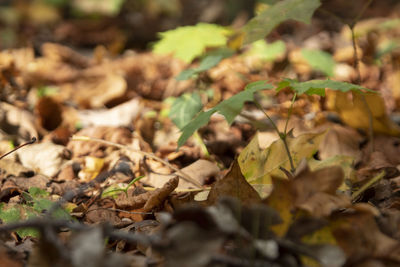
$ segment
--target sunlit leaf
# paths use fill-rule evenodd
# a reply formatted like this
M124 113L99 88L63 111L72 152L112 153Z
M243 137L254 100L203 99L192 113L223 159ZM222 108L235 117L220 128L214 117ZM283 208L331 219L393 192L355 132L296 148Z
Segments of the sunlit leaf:
M291 168L288 156L285 149L283 142L281 139L275 141L265 150L260 149L257 136L255 136L249 144L243 149L238 158L238 161L244 176L249 183L257 185L256 189L261 187L258 185L265 185L265 189L271 187L271 178L272 176L284 178L286 177L281 168L288 170ZM287 136L287 143L296 168L298 164L303 158L309 159L317 150L326 133L324 131L319 133L308 133L302 134L296 137ZM263 192L257 191L263 194L262 197L267 196L269 192Z
M284 42L280 40L276 41L272 43L267 43L263 40L259 40L251 44L251 49L246 52L244 56L254 56L264 61L274 61L275 59L280 57L284 54L286 50L286 46Z
M230 31L226 28L218 25L202 23L200 23L194 26L185 26L172 30L160 33L161 40L155 43L153 47L153 52L160 54L172 54L176 57L188 63L203 53L207 47L216 47L225 45L227 40L226 36Z

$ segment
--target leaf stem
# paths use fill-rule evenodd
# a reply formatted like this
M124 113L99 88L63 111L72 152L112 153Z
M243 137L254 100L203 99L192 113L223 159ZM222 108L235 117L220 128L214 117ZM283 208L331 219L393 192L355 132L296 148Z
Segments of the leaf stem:
M291 168L291 171L292 175L295 171L295 169L293 159L290 152L288 144L286 139L287 135L286 131L287 125L290 115L294 100L292 100L290 111L287 121L286 120L285 132L280 132L277 126L270 116L266 113L257 99L254 99L254 102L257 108L261 110L271 123L271 124L278 135L279 137L282 141L284 145L286 153L287 153Z

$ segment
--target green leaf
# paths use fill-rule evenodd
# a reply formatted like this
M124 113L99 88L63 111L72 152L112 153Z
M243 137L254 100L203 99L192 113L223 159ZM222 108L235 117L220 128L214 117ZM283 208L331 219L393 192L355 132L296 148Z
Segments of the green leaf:
M42 197L46 197L49 196L49 192L46 191L42 189L35 187L30 187L28 191L30 195L34 198Z
M186 80L192 78L198 74L202 72L206 71L214 67L219 64L220 61L225 58L232 56L234 53L234 51L230 49L226 48L220 48L207 53L201 61L199 66L197 68L193 68L182 71L176 78L177 81Z
M286 50L286 46L284 42L280 40L276 41L272 43L267 43L263 40L259 40L251 44L251 49L246 52L244 56L252 56L257 57L261 60L266 61L273 61L284 54Z
M170 119L172 120L179 129L181 129L200 111L202 107L201 99L199 93L186 93L180 97L175 100L171 107L169 114Z
M191 69L187 69L182 71L179 75L174 78L179 81L187 80L191 78L192 78L198 74L198 72L197 68L193 68Z
M225 118L230 125L236 116L241 112L243 106L246 101L252 101L254 98L254 93L260 90L268 89L272 89L274 87L270 84L266 83L266 81L258 81L248 84L245 89L245 90L235 95L228 99L223 101L211 109L207 111L202 111L191 121L182 129L182 133L178 141L178 148L184 144L187 140L195 131L208 123L210 119L211 115L217 112L221 113Z
M327 76L331 77L334 76L334 72L335 62L331 54L328 53L320 50L316 50L302 49L301 53L304 58L307 62L313 69L318 70L322 72Z
M188 26L180 27L176 29L160 33L161 40L155 43L153 47L153 52L159 54L167 54L172 53L176 57L188 63L203 53L207 47L212 47L225 46L227 39L226 35L230 32L227 28L213 24L200 23L194 26Z
M304 82L299 82L295 80L289 79L285 79L279 83L277 89L278 92L284 88L288 87L300 95L301 94L316 95L325 96L325 89L327 88L343 92L347 92L352 91L361 93L365 92L376 93L375 91L365 88L361 86L345 82L336 81L330 80L312 80Z
M25 210L21 208L22 206L20 205L14 206L7 208L5 208L3 202L0 208L0 218L3 222L4 223L10 223L22 220L22 217L21 212L25 213ZM16 231L18 235L22 238L29 236L38 237L39 234L38 231L32 228L21 228ZM28 218L30 218L29 214L26 214Z
M0 218L4 223L8 223L17 221L21 219L20 209L19 211L19 209L15 207L11 207L7 209L6 209L3 204L0 211Z
M204 58L201 62L199 66L200 67L185 70L180 73L176 78L176 80L186 80L202 72L212 68L218 64L223 58L221 55L209 55Z
M248 44L263 38L269 34L274 28L284 21L291 19L309 24L312 16L314 12L320 5L320 0L285 0L276 3L276 4L265 10L260 14L249 21L243 28L243 32L245 33L244 40L244 44Z

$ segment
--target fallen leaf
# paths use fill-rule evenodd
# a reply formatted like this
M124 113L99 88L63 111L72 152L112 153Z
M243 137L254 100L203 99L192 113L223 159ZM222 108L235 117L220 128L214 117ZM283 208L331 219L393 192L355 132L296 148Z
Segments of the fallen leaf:
M0 116L1 130L10 135L16 135L22 139L25 140L31 139L33 137L37 137L38 133L35 126L35 118L31 113L4 102L0 102Z
M144 211L151 211L156 208L160 206L164 201L175 189L178 185L179 181L179 177L175 177L171 179L161 188L157 189L156 190L152 192L143 208Z
M291 168L288 156L283 143L280 139L275 141L266 150L260 150L257 135L250 142L242 151L238 157L238 161L243 174L247 181L252 185L256 187L258 186L258 191L262 197L266 197L271 192L271 176L281 177L283 178L287 176L279 169L281 167L287 170ZM318 148L320 143L324 139L325 132L321 132L317 133L305 133L295 137L287 136L287 141L293 160L295 168L303 158L311 158Z
M400 246L399 241L393 239L383 234L380 230L372 214L364 211L350 211L336 216L333 225L332 224L333 233L339 245L345 253L348 259L346 264L353 265L361 261L364 261L368 259L375 259L384 262L391 262L397 266L400 262L399 250Z
M45 96L40 98L36 104L35 109L35 113L36 113L39 125L46 130L49 131L55 130L62 122L62 108L60 104L52 98L50 97Z
M103 109L95 110L90 110L78 111L77 115L79 122L83 127L96 126L121 127L129 127L138 116L141 109L141 105L139 99L135 98L131 100L107 110Z
M219 173L219 169L217 165L213 162L206 160L200 159L186 167L181 169L182 172L188 175L200 184L204 184L207 179L211 177L216 177ZM168 180L177 175L176 172L172 174L168 175L164 175L156 173L150 172L146 177L142 179L142 183L143 182L157 188L162 187ZM180 179L177 189L185 189L194 188L195 186L191 183L185 180Z
M258 203L261 199L258 194L253 188L246 180L242 174L237 159L232 164L230 170L225 177L215 183L212 187L207 199L207 204L211 205L217 201L217 199L223 196L231 196L239 199L243 203Z
M26 178L22 177L14 177L9 179L14 182L19 189L22 190L28 191L30 188L35 187L44 190L46 190L50 181L49 177L47 177L43 175L38 174L34 176Z
M350 199L344 195L340 195L336 194L336 190L342 185L344 177L343 171L340 167L334 166L321 169L311 172L306 164L299 167L291 184L291 188L294 199L294 205L298 208L305 210L317 217L328 216L337 209L346 207L350 205Z
M361 155L360 154L360 150L359 148L364 138L354 129L336 124L333 124L328 130L323 141L321 143L319 147L319 157L323 160L334 156L341 155L353 157L355 159L359 159Z
M104 126L100 127L89 127L84 129L77 132L76 135L80 136L84 136L102 139L116 143L124 145L131 144L132 140L132 133L128 129L120 127L107 127ZM92 141L70 141L66 147L73 152L73 157L91 156L100 157L104 157L104 148L107 146L98 142Z
M10 175L18 177L24 176L29 177L29 176L33 176L34 172L30 169L25 167L19 163L18 163L13 160L11 160L6 158L1 160L0 161L0 168L2 176L6 177Z
M105 159L88 156L84 158L85 162L83 168L78 174L78 176L82 181L87 182L93 180L102 170L104 166L104 160Z
M54 143L46 142L45 143L35 144L29 145L22 148L17 151L20 160L22 164L26 167L34 170L39 173L43 174L49 177L53 177L60 171L61 167L71 155L70 151L63 146L52 144Z
M369 127L369 112L363 99L363 96L372 114L372 124L374 132L396 136L400 136L400 127L391 121L387 114L385 106L382 97L377 94L371 94L367 93L363 95L355 92L348 94L340 92L336 92L335 97L335 109L339 114L344 123L354 128L368 131Z

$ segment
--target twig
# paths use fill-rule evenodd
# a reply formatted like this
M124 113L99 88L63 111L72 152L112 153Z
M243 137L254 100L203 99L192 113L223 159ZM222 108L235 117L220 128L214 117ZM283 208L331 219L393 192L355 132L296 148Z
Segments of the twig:
M109 145L120 148L121 149L127 149L158 161L175 171L178 176L200 188L202 188L201 184L179 169L175 167L166 161L162 159L151 153L131 148L131 147L126 146L106 140L84 136L75 136L75 135L70 139L73 141L93 141Z
M0 160L7 156L8 155L25 146L28 145L35 143L37 139L35 138L37 137L31 137L33 138L29 141L18 146L10 151L6 153L1 156L0 155Z
M377 175L372 178L366 183L358 190L351 195L352 201L354 202L358 197L360 195L374 184L383 178L385 178L384 177L386 173L384 170Z

